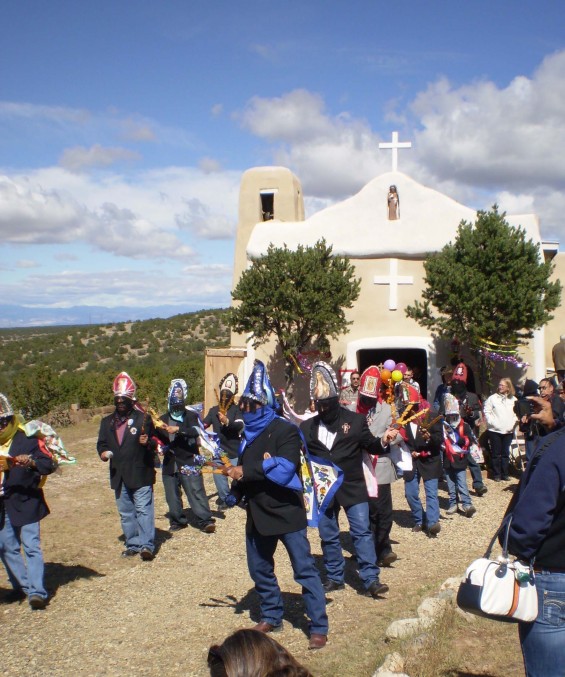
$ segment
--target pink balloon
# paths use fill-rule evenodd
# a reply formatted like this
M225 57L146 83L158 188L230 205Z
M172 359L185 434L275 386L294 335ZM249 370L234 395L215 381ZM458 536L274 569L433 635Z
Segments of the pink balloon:
M394 382L398 382L402 381L403 377L403 375L401 371L397 369L396 369L392 371L391 377Z
M396 369L402 373L404 375L406 372L408 368L407 369L407 365L401 362L396 364Z
M383 365L385 369L387 369L392 372L396 367L396 363L391 359L387 359L384 363Z

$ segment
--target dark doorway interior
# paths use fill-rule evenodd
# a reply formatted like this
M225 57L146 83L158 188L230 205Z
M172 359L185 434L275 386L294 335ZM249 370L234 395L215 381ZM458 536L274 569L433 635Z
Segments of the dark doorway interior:
M364 349L357 352L357 361L358 367L361 372L371 365L377 365L381 364L388 359L392 359L397 363L402 362L414 369L414 375L420 386L420 390L423 396L428 400L427 363L427 354L425 350L412 348L380 348L378 349Z

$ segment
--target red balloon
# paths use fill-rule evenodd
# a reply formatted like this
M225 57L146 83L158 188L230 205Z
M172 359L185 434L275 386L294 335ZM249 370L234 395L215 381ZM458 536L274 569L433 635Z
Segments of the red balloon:
M408 369L406 364L401 362L396 364L396 369L402 373L404 375Z

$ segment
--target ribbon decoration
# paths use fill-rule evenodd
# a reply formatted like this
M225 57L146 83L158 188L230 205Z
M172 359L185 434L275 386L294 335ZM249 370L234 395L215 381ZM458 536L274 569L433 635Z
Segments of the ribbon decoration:
M198 475L205 473L223 474L223 469L233 466L225 451L221 447L219 443L219 437L217 433L207 431L204 426L199 414L196 412L198 419L198 427L194 426L199 435L200 441L200 449L201 453L194 456L195 465L185 465L180 468L181 473L187 475Z

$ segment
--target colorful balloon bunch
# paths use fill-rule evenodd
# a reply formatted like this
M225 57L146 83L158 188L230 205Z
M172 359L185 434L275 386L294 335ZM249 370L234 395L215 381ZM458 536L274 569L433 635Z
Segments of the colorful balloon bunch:
M388 385L390 382L397 383L402 381L403 377L407 370L407 365L401 362L397 363L393 359L388 359L384 361L381 371L381 377L384 383Z

